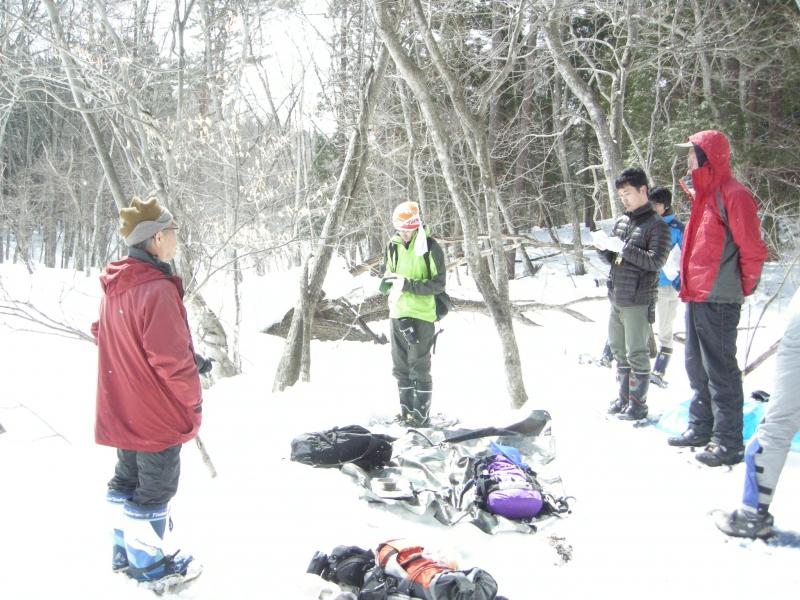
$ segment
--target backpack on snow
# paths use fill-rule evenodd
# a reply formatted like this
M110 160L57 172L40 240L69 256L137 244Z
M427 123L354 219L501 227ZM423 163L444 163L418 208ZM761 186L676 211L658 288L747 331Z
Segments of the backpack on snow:
M531 519L540 513L544 505L544 499L535 474L529 467L520 466L501 453L478 461L474 465L476 496L478 506L494 514L513 519Z
M569 497L555 498L549 494L545 494L537 479L536 473L520 460L514 461L501 451L472 460L472 466L467 468L467 480L461 492L461 501L470 489L475 488L475 503L477 507L488 512L514 520L528 521L538 516L570 512ZM518 452L514 448L506 447L506 451Z
M366 573L375 567L375 557L372 550L365 550L356 546L336 546L329 555L319 552L315 553L306 572L316 574L328 581L361 589L364 583Z
M391 540L379 545L377 549L376 566L367 573L358 600L389 600L395 596L415 598L423 600L500 600L497 596L497 583L490 574L478 568L460 571L454 565L435 560L424 554L424 548L406 540Z
M396 439L386 435L372 433L365 428L357 425L351 425L318 432L302 434L291 441L291 460L316 467L339 467L347 463L352 463L367 471L384 466L392 459L392 442Z

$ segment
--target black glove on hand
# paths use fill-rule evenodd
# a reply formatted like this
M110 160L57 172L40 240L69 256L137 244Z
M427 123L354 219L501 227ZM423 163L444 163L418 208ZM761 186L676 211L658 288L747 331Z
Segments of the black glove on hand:
M206 375L211 372L215 359L211 358L205 358L199 354L195 353L195 361L198 371L200 375Z

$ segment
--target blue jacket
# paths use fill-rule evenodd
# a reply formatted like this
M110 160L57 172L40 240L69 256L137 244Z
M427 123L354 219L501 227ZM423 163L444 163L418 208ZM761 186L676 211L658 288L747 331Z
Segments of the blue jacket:
M682 247L683 240L684 224L676 218L674 214L669 214L661 218L670 226L671 240L671 244L670 249L676 245ZM673 280L668 279L663 270L659 272L659 286L673 285ZM675 280L679 281L680 274Z

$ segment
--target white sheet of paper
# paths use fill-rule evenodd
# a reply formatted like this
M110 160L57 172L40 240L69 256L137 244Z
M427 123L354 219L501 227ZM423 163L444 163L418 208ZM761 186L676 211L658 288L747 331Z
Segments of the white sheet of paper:
M606 250L606 242L608 239L608 237L603 230L591 231L591 236L592 244L599 250Z
M604 250L608 250L619 253L624 246L624 242L620 239L613 236L609 236L602 230L599 230L591 232L593 244L597 249Z
M676 244L672 248L662 269L666 277L671 281L675 280L679 273L681 257L681 250L680 246Z
M624 241L619 238L613 236L609 236L606 243L608 251L609 250L617 253L621 252L624 246Z

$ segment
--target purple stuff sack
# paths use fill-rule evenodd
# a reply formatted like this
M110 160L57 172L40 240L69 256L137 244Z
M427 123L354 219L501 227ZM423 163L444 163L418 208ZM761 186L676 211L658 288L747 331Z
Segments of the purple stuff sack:
M539 514L543 507L543 498L541 492L534 487L525 472L517 465L505 456L496 454L481 473L482 484L478 488L483 490L485 505L491 513L513 519L529 519Z

